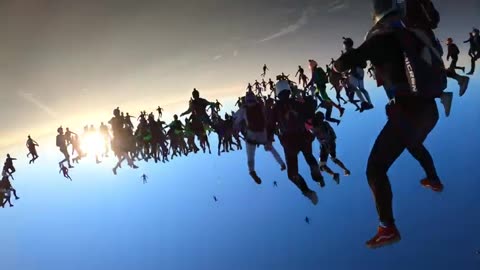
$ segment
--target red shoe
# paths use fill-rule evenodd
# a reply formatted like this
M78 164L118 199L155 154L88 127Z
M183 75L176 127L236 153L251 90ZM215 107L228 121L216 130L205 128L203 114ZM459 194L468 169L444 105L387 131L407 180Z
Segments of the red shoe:
M401 237L399 232L396 227L397 226L392 225L394 226L386 227L379 226L377 234L370 240L366 242L367 247L372 249L381 247L393 244L401 240Z
M443 184L439 181L432 181L427 178L424 179L420 181L420 182L423 187L432 189L433 191L438 192L442 192L444 187L443 188Z

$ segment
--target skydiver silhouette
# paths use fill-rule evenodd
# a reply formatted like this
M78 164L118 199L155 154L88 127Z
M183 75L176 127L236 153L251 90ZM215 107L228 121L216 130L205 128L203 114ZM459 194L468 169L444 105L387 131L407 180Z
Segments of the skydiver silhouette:
M216 196L213 196L214 201L217 202L218 202L218 200Z
M64 159L61 161L59 163L60 166L63 166L63 163L67 162L69 168L73 168L73 167L70 162L70 156L67 149L66 140L64 132L62 127L61 127L57 129L57 132L58 134L56 138L56 146L59 147L60 152L64 155Z
M449 61L451 57L452 60L450 64L449 69L451 72L455 72L456 69L463 70L461 71L465 72L465 67L461 67L457 66L458 59L460 52L460 51L457 45L454 43L452 38L448 38L446 42L447 48L448 46L447 61Z
M246 90L249 92L253 92L253 85L252 87L251 83L248 83Z
M274 181L273 184L274 187L278 187L277 181Z
M469 58L473 58L475 57L476 49L475 38L475 34L474 32L470 32L469 35L469 39L468 39L462 43L469 43L469 48L468 55L471 57Z
M58 174L63 173L63 175L65 178L70 180L71 182L72 180L72 179L69 175L69 169L63 164L61 164L59 172L60 173Z
M16 170L13 164L13 161L18 159L14 158L12 158L8 153L7 156L6 160L4 164L3 171L12 177L13 180L13 172L14 174Z
M36 147L39 147L39 144L35 141L32 139L30 135L28 135L28 138L26 142L26 146L29 151L28 155L27 153L27 158L30 154L32 157L33 158L29 161L29 165L30 164L34 163L37 158L39 157L37 153Z
M143 179L143 184L146 184L147 182L148 177L144 174L141 176L142 181Z
M263 69L263 74L262 72L261 77L263 77L263 79L266 75L266 72L269 70L266 64L264 64Z
M310 224L310 220L308 216L305 218L305 222L308 224Z
M159 115L159 118L162 118L163 112L163 107L162 109L159 105L157 108L158 109L156 109Z

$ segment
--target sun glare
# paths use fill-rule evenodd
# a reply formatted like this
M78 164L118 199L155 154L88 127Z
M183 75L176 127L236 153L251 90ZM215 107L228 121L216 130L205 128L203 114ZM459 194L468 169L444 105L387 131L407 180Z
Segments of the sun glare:
M82 150L86 152L88 154L100 154L104 151L105 147L105 143L103 138L99 133L95 132L91 133L88 133L83 139L81 145Z

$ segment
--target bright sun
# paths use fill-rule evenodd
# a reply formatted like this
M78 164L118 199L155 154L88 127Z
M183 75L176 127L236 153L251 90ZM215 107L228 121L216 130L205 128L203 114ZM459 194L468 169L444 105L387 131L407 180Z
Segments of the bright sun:
M88 154L100 154L104 152L105 147L105 143L103 138L99 133L95 132L91 132L91 133L86 134L81 143L81 149Z

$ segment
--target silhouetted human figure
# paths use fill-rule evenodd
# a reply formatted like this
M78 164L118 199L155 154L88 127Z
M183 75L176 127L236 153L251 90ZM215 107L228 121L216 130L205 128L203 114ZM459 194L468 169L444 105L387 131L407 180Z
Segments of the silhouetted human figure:
M143 184L146 184L147 182L148 177L144 174L141 176L142 181L143 179Z
M4 164L3 171L9 175L13 178L13 172L14 174L16 170L13 164L13 161L18 159L14 158L13 158L9 155L11 154L7 154L7 156L6 160Z
M263 69L262 67L263 71L263 74L262 72L261 77L265 77L266 76L266 72L269 70L266 64L264 64Z
M214 201L217 202L218 202L218 200L216 196L213 196Z
M469 49L468 54L470 57L471 58L475 57L476 49L475 39L475 35L473 31L469 33L469 39L468 39L462 43L469 43Z
M306 217L305 220L306 223L309 224L310 224L310 220L309 217Z
M466 74L468 75L473 75L475 71L476 60L480 59L480 30L475 28L474 27L473 34L473 45L474 43L473 57L471 57L471 69L469 73Z
M335 71L344 72L367 60L371 61L376 70L381 70L381 78L377 78L377 82L381 81L390 100L386 107L388 120L385 126L376 139L368 160L367 169L367 178L375 199L378 214L381 222L376 235L366 243L368 247L375 248L394 243L401 239L400 234L395 224L392 206L392 192L387 172L400 155L406 149L418 160L427 174L427 178L421 181L422 186L431 188L436 191L440 191L444 188L437 174L432 157L423 144L427 136L435 126L439 118L435 97L439 97L446 87L446 77L443 71L443 63L439 54L435 52L435 48L428 44L430 40L417 38L416 33L404 27L401 14L405 14L405 7L388 0L382 0L380 4L374 6L375 22L374 26L367 36L365 42L359 47L342 55L334 64ZM412 69L413 73L406 73L405 63L415 64L424 67L423 72L417 69ZM431 58L425 59L425 54L418 52L429 51Z
M277 181L274 181L273 184L274 187L278 187Z
M67 147L66 141L63 129L62 127L61 127L57 129L57 132L58 134L56 138L56 145L59 149L62 154L64 155L64 159L63 160L59 162L59 166L62 167L64 162L67 162L69 168L73 168L73 167L70 162L70 156L68 152Z
M159 105L157 108L158 115L159 113L159 118L162 118L163 114L163 107L162 109Z
M449 61L451 57L452 60L449 67L449 69L450 71L455 72L456 69L463 70L461 71L465 72L465 67L461 67L457 66L458 58L460 51L457 45L454 43L452 38L448 38L446 42L447 48L448 46L447 61Z
M62 173L63 173L63 176L67 179L71 180L72 182L72 178L69 175L69 169L67 167L62 164L60 167L59 174Z
M11 193L13 193L16 200L20 199L21 198L17 196L17 192L16 191L13 187L10 181L8 176L3 176L1 181L0 182L0 206L3 208L7 202L9 203L10 207L11 207L15 206L11 203Z
M27 157L31 155L32 157L32 158L29 162L29 164L34 163L37 158L38 160L38 156L39 157L37 153L36 147L40 146L39 145L37 142L32 139L30 135L28 135L28 138L26 142L26 146L29 151L29 152L27 155Z

